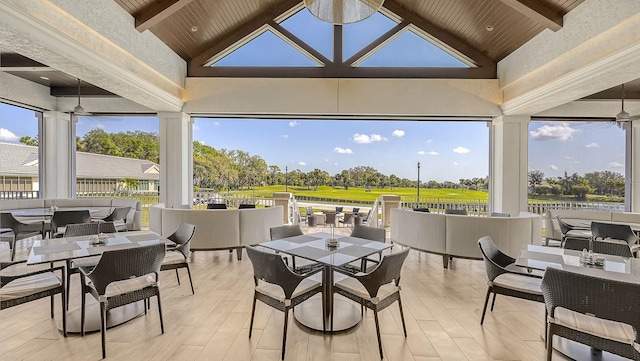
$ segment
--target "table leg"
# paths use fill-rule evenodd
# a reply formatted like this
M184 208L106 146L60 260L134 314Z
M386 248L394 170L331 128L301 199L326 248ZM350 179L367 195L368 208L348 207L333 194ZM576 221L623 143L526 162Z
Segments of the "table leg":
M107 314L107 328L110 328L119 325L139 316L144 314L144 301L138 301L140 302L133 303L109 310ZM93 302L87 305L85 324L85 332L93 332L100 331L100 308L98 303ZM80 333L81 329L80 316L81 310L77 309L67 313L67 333ZM58 322L58 329L62 330L62 322Z

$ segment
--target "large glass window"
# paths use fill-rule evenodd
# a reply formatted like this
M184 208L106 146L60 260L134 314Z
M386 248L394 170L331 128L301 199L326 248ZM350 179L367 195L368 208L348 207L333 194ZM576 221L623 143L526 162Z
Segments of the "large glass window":
M538 200L618 203L619 210L623 210L625 179L625 132L617 123L607 122L559 122L531 121L529 128L529 198Z
M39 169L39 149L38 145L39 133L39 121L41 113L0 102L0 199L40 198Z

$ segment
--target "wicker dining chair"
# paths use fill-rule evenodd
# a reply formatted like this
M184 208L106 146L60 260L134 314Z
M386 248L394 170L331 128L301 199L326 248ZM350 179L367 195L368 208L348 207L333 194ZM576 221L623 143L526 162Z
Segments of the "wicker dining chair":
M345 226L349 225L352 227L353 227L354 221L354 214L350 213L344 213L343 217L340 220L339 218L339 223L343 224L343 226Z
M629 225L597 222L591 222L591 231L593 240L608 239L624 241L628 244L632 254L635 254L640 248L640 244L638 244L640 238L634 233Z
M546 320L547 330L547 360L551 360L553 351L553 336L555 335L587 345L595 349L606 351L629 359L640 360L640 284L585 275L555 268L547 268L541 286L548 315Z
M588 227L573 226L567 223L557 214L556 219L557 219L562 236L561 243L561 247L564 247L564 244L568 238L574 238L580 240L587 240L591 239L592 234Z
M375 269L367 273L349 274L346 278L335 283L333 290L334 296L336 293L354 301L363 306L373 310L379 349L381 360L383 357L383 353L378 316L378 312L382 310L397 301L398 303L405 339L407 335L401 300L400 293L400 285L401 269L410 249L407 247L400 251L392 254L385 255L382 260ZM331 315L330 329L333 330L333 312Z
M56 211L54 212L50 222L50 238L62 237L65 231L65 227L70 224L85 223L90 223L91 219L90 214L88 210L73 210L69 211Z
M182 268L186 268L188 273L192 294L195 294L192 278L188 261L187 262L190 250L190 242L196 230L196 225L185 223L181 223L176 230L166 238L174 243L167 246L167 251L160 270L161 271L174 269L176 274L178 285L180 285L180 279L178 269Z
M255 209L256 207L256 205L254 204L240 204L238 207L238 209Z
M9 212L4 212L0 214L0 228L11 229L12 236L5 235L5 232L0 238L0 242L4 241L9 243L10 253L10 260L14 261L15 257L17 241L38 235L39 233L43 238L45 233L44 221L39 221L31 223L23 223L18 220Z
M106 322L107 312L111 309L140 301L145 301L156 295L162 335L164 333L164 329L160 296L160 290L158 284L158 276L165 254L165 243L152 244L154 245L108 251L104 252L97 265L91 269L79 267L82 277L83 292L81 314L81 335L84 335L84 329L86 306L86 293L90 293L100 304L102 351L102 357L106 358ZM85 282L86 277L90 282Z
M336 225L336 223L337 217L335 212L325 212L325 226L331 226L335 227Z
M92 235L96 235L100 233L115 233L117 232L115 224L112 222L92 222L90 223L86 223L68 224L65 228L64 237L74 237ZM70 295L71 275L79 273L78 267L92 268L98 263L100 256L89 257L76 259L66 259L66 265L67 269L66 276L66 285L67 295ZM66 306L68 310L69 305L69 297L66 298Z
M59 293L61 297L61 307L63 335L67 336L66 317L65 266L52 266L43 268L34 266L28 266L33 269L29 271L23 269L19 272L5 272L10 269L14 269L19 264L23 264L27 261L20 261L16 262L0 262L0 310L8 308L46 297L50 297L50 317L54 319L54 296ZM58 277L54 272L61 271L61 277Z
M100 220L104 222L113 222L116 227L117 231L127 231L127 224L126 226L127 217L132 208L129 207L116 207L108 216L101 219Z
M383 228L379 228L361 225L356 225L353 229L350 236L374 241L384 243L386 242L386 230ZM382 252L369 256L361 258L360 265L360 270L358 271L365 272L367 269L367 262L379 263L382 258Z
M258 300L284 313L284 322L282 352L282 360L285 355L289 310L323 290L322 283L308 278L308 277L321 271L322 269L317 269L304 274L298 274L288 267L280 256L274 253L266 252L247 245L246 250L253 267L255 288L250 323L249 338L251 338L256 305L256 301ZM323 317L323 329L327 328ZM323 310L324 308L324 296L323 298Z
M466 209L445 209L445 214L452 215L468 215L468 213Z
M540 273L528 273L528 270L515 266L515 259L505 254L499 250L493 242L490 236L486 236L479 239L478 243L483 257L488 280L488 285L482 314L480 324L482 325L486 314L489 298L493 293L493 298L491 306L491 311L493 311L497 294L539 302L544 302L544 298L540 289L541 277Z
M225 203L208 203L207 205L207 209L227 209L227 207Z
M270 237L271 241L290 237L304 235L300 225L282 225L284 226L270 227ZM315 268L320 266L318 263L301 258L296 259L296 257L292 255L283 255L282 257L287 265L291 264L292 269L297 272L301 272L304 273L310 271ZM291 262L288 262L290 258Z

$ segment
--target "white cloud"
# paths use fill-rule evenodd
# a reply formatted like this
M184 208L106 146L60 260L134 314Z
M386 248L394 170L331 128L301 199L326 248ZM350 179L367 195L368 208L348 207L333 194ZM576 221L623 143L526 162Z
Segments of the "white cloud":
M288 123L290 127L295 127L299 125L300 124L296 121L292 121Z
M282 138L287 139L288 138L288 134L285 134L281 135Z
M457 162L453 162L454 167L455 166L459 165L459 163Z
M212 123L214 127L217 127L221 125L221 123L216 121L217 122L214 122Z
M433 142L433 139L429 139L424 143L428 143L426 144Z
M299 160L298 165L302 166L306 166L306 163L304 161L300 161Z
M553 164L548 167L553 170L557 170L559 169L555 164L554 166Z
M333 163L334 166L338 166L338 163L336 162Z
M530 131L530 135L531 135L533 139L546 140L559 140L564 141L570 139L574 133L579 130L573 128L567 123L561 123L558 125L550 125L546 124L541 126L536 130Z
M403 130L394 130L392 134L392 136L399 137L403 137L405 135L405 131Z
M387 139L381 136L382 135L374 134L369 135L356 133L353 136L353 140L355 143L362 144L369 144L375 142L379 142Z
M0 141L9 142L17 142L19 139L19 137L9 130L5 128L0 128Z
M587 148L599 148L599 145L596 143L590 143L585 146Z
M196 140L197 142L203 145L206 145L205 141L200 140Z
M192 128L194 132L195 131L200 131L201 129L199 126L194 123Z
M96 127L99 129L104 130L106 128L104 124L98 123Z
M425 155L425 151L418 151L418 155Z
M470 152L471 151L467 148L459 146L453 149L453 152L460 154L465 154Z
M353 151L351 149L347 148L335 147L334 150L334 152L341 154L353 154Z
M426 151L419 151L418 154L421 155L428 155L435 156L439 155L439 153L434 151L424 152Z
M429 155L435 156L439 155L439 153L434 151L431 151L426 154Z
M620 168L625 166L624 164L617 162L612 162L608 164L610 166L616 168Z

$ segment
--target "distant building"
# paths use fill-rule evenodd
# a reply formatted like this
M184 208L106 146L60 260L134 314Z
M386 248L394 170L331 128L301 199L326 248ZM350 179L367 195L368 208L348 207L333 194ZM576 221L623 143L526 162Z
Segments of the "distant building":
M76 152L76 193L114 192L131 190L157 192L159 183L159 168L158 164L145 160L96 154L84 152ZM18 144L0 142L0 198L13 198L17 197L36 198L39 191L38 147ZM25 193L20 196L16 193Z

